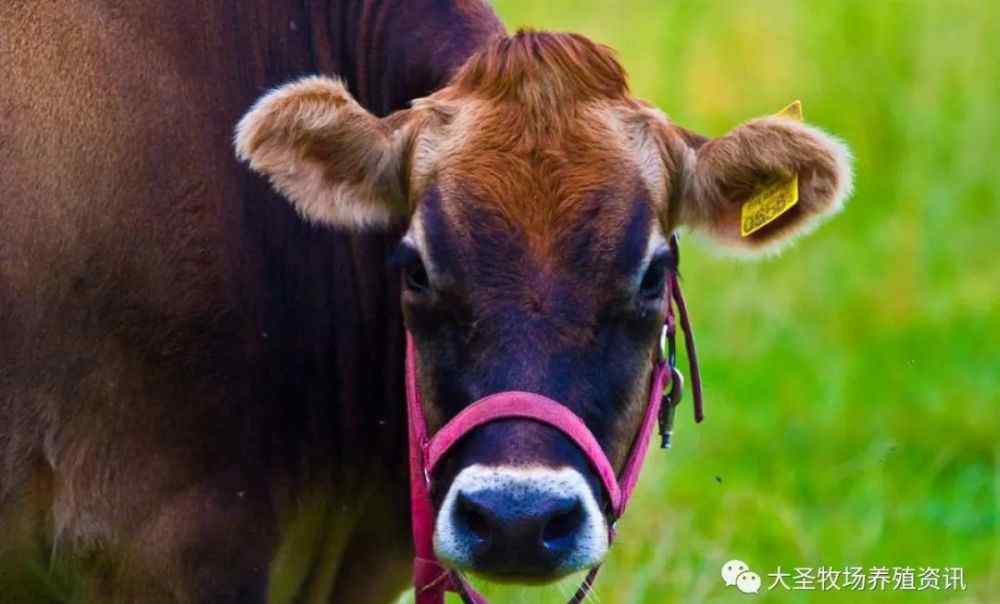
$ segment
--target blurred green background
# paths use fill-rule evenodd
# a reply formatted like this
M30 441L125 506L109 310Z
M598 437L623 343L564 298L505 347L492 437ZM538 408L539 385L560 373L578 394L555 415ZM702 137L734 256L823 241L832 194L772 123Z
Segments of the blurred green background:
M1000 260L1000 118L1000 4L988 2L858 1L776 2L497 0L494 4L511 31L521 26L581 32L618 50L635 94L656 103L677 123L715 137L748 118L772 113L801 98L807 120L845 139L856 155L856 193L843 213L776 259L748 263L718 256L706 242L686 239L682 267L699 342L706 387L707 421L694 427L687 399L679 411L673 451L652 451L634 503L620 525L620 536L598 582L595 601L605 604L729 602L1000 602ZM843 592L764 591L753 599L723 585L719 572L723 561L739 557L762 575L781 567L963 566L967 591ZM578 579L554 587L486 589L501 602L564 603Z

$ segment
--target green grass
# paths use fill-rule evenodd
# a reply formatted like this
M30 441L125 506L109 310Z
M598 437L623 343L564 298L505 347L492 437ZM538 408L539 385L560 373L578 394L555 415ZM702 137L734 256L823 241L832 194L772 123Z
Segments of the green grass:
M771 113L800 98L808 120L848 141L856 156L856 193L843 214L777 258L753 264L717 256L704 241L685 240L683 270L703 360L708 419L694 427L686 401L669 454L653 453L597 589L596 600L604 604L645 604L754 601L723 585L718 572L724 560L740 557L761 573L796 566L963 566L966 592L767 592L756 599L769 602L1000 602L1000 285L1000 171L996 165L1000 143L1000 61L996 50L1000 5L986 2L872 1L762 2L603 2L586 6L567 0L498 0L495 6L511 30L521 26L582 32L619 50L635 93L655 103L680 124L714 136L750 117ZM563 603L576 583L567 582L552 588L487 588L501 602Z

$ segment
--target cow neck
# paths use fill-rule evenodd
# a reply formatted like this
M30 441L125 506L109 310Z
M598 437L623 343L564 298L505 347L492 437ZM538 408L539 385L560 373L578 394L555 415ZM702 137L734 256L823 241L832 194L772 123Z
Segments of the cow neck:
M620 474L616 476L613 467L594 436L579 417L562 404L539 394L516 391L506 391L490 395L471 404L442 427L433 437L429 437L417 377L417 355L410 331L406 331L406 362L405 373L408 425L412 531L415 551L413 577L416 604L443 604L445 591L457 592L466 604L490 604L458 571L447 569L438 560L433 550L434 510L430 495L431 483L436 466L454 445L475 429L490 422L511 418L535 420L559 430L581 450L600 479L610 506L609 545L615 538L615 523L623 514L636 485L652 434L654 424L659 424L663 448L669 448L674 410L681 398L682 376L676 367L674 306L677 311L688 357L691 379L695 422L703 421L702 390L695 345L686 306L675 270L668 279L665 296L664 339L654 360L647 401L641 424ZM568 604L579 604L588 594L599 572L599 565L590 570ZM676 259L680 257L675 234L669 242Z

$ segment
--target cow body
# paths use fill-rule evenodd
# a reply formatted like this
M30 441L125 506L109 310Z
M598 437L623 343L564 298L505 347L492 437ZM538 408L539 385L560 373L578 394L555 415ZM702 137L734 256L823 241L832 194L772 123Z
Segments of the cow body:
M402 380L402 326L397 275L384 261L399 232L359 233L313 227L231 157L232 126L257 95L296 76L317 71L340 75L365 108L381 116L437 89L481 42L503 30L490 9L475 2L105 2L82 0L53 3L14 0L0 7L0 306L0 534L0 592L11 593L36 568L68 564L88 602L258 602L323 597L339 602L380 602L392 597L409 577ZM341 580L360 574L372 582Z
M752 120L713 140L690 132L629 92L625 72L610 49L576 34L522 31L508 37L490 9L476 0L390 0L362 2L43 2L14 0L0 12L0 377L0 531L0 594L23 594L26 576L66 576L59 598L99 602L386 602L410 577L403 383L404 322L413 342L414 381L432 432L489 393L526 391L547 397L578 417L619 473L640 425L677 256L667 241L677 226L701 231L721 244L749 251L771 249L841 208L851 186L849 152L838 140L785 114ZM609 549L610 504L582 451L557 430L526 418L508 418L478 428L455 446L431 480L435 555L449 568L513 582L544 582L600 564ZM797 201L744 233L740 208L775 183L797 187Z

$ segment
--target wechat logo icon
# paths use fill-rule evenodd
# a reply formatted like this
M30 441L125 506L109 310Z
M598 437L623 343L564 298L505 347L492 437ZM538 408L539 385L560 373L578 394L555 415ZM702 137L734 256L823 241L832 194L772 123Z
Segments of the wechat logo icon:
M758 593L761 586L761 579L758 574L750 570L749 566L743 561L734 559L727 562L722 566L721 575L727 587L735 587L741 592L748 595Z

